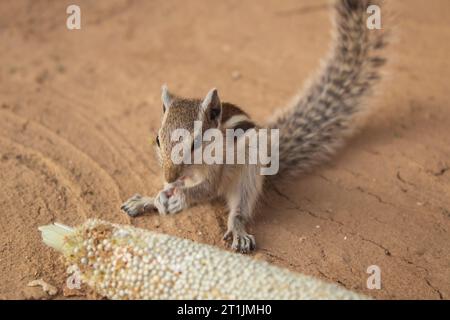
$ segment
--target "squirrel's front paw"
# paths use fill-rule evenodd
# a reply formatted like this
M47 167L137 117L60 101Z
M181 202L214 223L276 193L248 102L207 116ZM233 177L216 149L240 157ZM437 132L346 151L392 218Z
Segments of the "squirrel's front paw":
M231 248L236 251L243 253L248 253L254 250L256 246L255 237L252 235L248 234L244 231L228 230L225 234L223 238L223 240L228 241L232 240L231 244Z
M177 213L187 208L187 204L186 199L184 193L179 190L180 189L175 189L171 196L169 197L168 202L168 212L172 214Z
M155 209L154 202L154 198L148 197L144 197L139 194L136 194L130 198L125 202L123 204L120 208L130 216L136 216Z
M169 213L168 209L168 205L169 195L167 190L161 190L157 195L154 201L154 204L160 215L166 215Z
M187 207L185 196L182 192L176 189L167 189L160 192L157 196L155 200L155 205L161 215L173 214L177 213L181 211Z

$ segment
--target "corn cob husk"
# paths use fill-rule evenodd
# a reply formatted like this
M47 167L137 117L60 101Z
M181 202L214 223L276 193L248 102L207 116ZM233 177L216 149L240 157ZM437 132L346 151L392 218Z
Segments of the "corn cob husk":
M70 269L78 269L81 280L100 295L112 299L364 299L365 297L342 288L316 279L286 270L252 258L188 240L140 229L125 225L118 225L98 220L88 220L81 226L73 228L58 224L44 226L40 227L44 242L63 254Z

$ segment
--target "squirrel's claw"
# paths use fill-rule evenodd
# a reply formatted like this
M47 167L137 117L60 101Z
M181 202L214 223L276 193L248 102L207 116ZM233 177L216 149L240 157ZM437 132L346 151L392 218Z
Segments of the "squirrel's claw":
M146 197L144 197L139 194L136 194L122 204L121 209L122 210L129 215L133 217L155 209L154 202L154 198Z
M228 230L223 237L223 241L228 241L232 239L231 248L235 251L245 254L250 252L254 250L256 248L256 244L255 237L252 235L248 234L244 232L239 232L232 230Z

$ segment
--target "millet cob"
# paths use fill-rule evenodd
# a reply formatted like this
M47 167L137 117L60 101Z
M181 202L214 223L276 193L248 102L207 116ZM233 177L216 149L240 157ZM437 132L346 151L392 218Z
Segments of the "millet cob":
M39 228L45 243L62 253L70 269L77 269L82 282L86 284L98 294L111 299L364 299L365 297L332 284L328 284L317 279L292 272L246 256L225 251L208 245L196 243L192 241L129 226L113 224L99 220L89 220L80 226L72 228L59 224L43 226Z

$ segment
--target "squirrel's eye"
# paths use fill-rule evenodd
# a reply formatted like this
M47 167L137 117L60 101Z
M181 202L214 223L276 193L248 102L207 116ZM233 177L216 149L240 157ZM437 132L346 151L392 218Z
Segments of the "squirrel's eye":
M156 142L158 147L160 147L160 144L159 137L157 134L156 138Z

